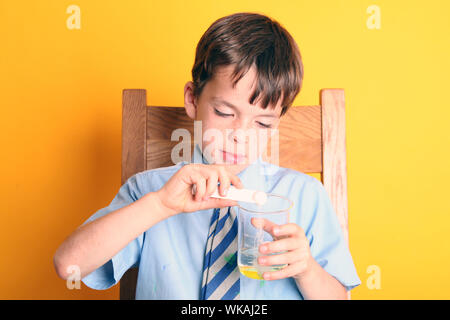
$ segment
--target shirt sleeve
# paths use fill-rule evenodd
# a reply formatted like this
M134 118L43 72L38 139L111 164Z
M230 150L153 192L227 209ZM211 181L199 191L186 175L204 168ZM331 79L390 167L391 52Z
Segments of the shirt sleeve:
M307 214L308 218L308 222L303 221L301 225L305 226L305 233L310 242L310 248L312 256L321 267L340 282L349 291L362 283L357 274L349 248L346 241L337 216L331 202L329 196L321 182L312 177L310 181L306 186L304 191L302 207L300 209L300 218L303 212L307 212L313 215Z
M83 283L90 288L100 290L109 288L118 283L125 272L130 268L137 266L140 260L141 250L142 249L144 233L129 243L121 250L102 266L93 271L82 279ZM139 199L142 195L138 182L139 178L139 174L135 174L126 181L120 188L115 197L109 205L99 210L88 219L83 225L95 220L105 215L128 205ZM112 237L115 235L109 235Z

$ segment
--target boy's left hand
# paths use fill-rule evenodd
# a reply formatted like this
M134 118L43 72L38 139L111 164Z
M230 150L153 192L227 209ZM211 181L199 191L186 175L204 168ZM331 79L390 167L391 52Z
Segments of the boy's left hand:
M309 242L302 228L294 223L290 223L282 225L277 225L266 219L258 218L254 218L252 222L255 227L262 227L265 231L270 233L275 240L262 244L259 248L259 252L264 255L258 258L258 264L265 266L287 264L287 266L278 271L268 272L264 272L263 277L266 280L275 280L292 277L298 280L309 272L314 260L310 252ZM271 255L267 255L274 253L286 251L287 252Z

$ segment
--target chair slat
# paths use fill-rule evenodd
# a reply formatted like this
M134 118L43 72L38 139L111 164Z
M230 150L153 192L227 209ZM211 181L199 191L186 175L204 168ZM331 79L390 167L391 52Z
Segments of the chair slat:
M293 107L287 114L282 117L279 128L279 158L271 157L272 144L269 143L264 160L272 163L306 173L317 173L322 172L321 131L321 115L320 106L304 106L300 107ZM191 143L193 146L194 134L193 122L186 114L183 107L169 107L149 106L147 109L147 169L169 166L174 164L170 158L172 148L180 142L178 141L171 141L171 136L174 131L181 128L188 130L191 138Z

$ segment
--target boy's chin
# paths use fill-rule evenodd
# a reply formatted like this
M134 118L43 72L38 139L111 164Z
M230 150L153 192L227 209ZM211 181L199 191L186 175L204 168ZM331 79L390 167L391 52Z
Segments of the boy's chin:
M245 166L249 165L249 162L247 160L243 160L241 161L235 161L237 162L231 161L225 161L217 162L217 164L220 164L230 166Z

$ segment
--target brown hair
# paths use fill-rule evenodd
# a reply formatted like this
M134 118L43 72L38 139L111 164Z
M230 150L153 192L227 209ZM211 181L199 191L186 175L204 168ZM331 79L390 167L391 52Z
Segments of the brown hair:
M248 103L252 104L261 93L262 105L264 109L271 103L273 108L282 97L282 108L281 115L285 114L287 110L292 104L302 85L303 73L303 67L300 52L296 43L290 34L279 23L264 15L254 13L242 12L223 17L214 22L201 37L196 49L196 55L192 73L194 88L194 96L199 97L205 85L212 77L216 68L220 66L236 65L232 76L234 86L252 66L256 66L257 78L257 85Z

